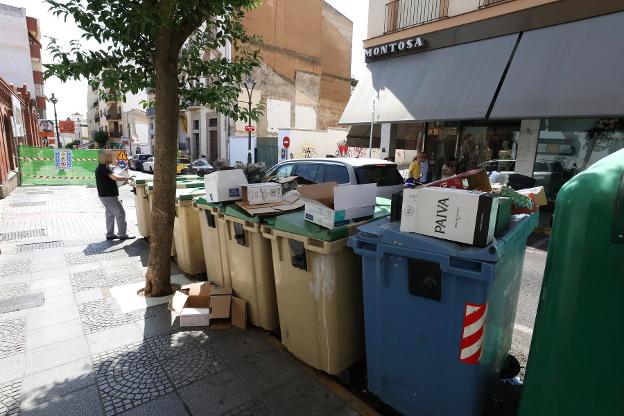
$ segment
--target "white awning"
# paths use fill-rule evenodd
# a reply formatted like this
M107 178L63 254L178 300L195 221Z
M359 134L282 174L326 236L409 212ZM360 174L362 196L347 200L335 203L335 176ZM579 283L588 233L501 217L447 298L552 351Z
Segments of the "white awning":
M370 123L373 109L373 100L376 99L375 122L428 121L484 119L487 113L518 36L514 34L505 36L369 63L366 75L360 79L339 123L344 124L357 124Z

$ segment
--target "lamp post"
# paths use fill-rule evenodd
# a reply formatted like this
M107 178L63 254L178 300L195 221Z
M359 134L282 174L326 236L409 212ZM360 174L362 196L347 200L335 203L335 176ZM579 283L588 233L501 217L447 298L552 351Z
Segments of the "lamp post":
M57 144L57 148L61 149L60 136L59 131L57 114L56 105L58 101L58 98L56 98L54 93L52 93L50 98L48 100L53 103L54 110L55 124L55 128Z
M251 120L252 100L252 96L256 83L256 81L252 78L251 74L247 74L247 77L244 83L246 89L248 94L248 111L249 109L248 118L248 129L247 127L248 135L248 154L247 161L248 165L252 165L252 141Z

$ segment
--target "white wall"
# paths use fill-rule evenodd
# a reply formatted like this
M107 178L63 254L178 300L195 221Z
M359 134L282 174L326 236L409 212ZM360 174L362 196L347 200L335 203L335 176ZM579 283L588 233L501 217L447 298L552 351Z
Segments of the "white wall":
M448 13L448 17L453 16L465 13L479 9L479 0L449 0Z
M147 93L143 91L136 94L127 93L125 97L125 102L121 103L121 107L124 112L130 111L136 109L144 111L145 110L140 102L148 99Z
M240 162L247 163L248 149L248 136L243 137L239 136L237 137L230 137L229 142L229 162L232 167L234 167L237 161ZM254 150L256 147L256 137L252 135L252 159L254 156Z
M278 135L278 157L279 161L286 160L283 157L283 140L287 135L290 139L290 145L286 152L287 159L327 157L325 156L329 155L339 156L339 145L345 144L348 130L339 128L332 128L325 131L315 130L280 129Z
M267 105L266 112L268 128L267 129L269 133L278 133L279 129L291 127L291 101L286 101L274 99L267 99Z
M384 31L385 17L385 7L388 0L369 0L368 25L367 37L371 38L383 35Z
M295 128L300 129L307 129L311 130L316 129L317 125L317 115L313 107L302 105L295 105Z
M17 8L0 4L0 57L0 76L17 87L21 87L25 83L33 95L35 94L35 89L32 71L33 71L31 60L26 20L26 10L23 8Z

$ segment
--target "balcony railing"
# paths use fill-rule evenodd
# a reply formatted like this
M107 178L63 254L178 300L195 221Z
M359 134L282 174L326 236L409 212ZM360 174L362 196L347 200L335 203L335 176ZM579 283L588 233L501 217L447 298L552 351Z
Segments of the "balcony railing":
M120 120L121 118L121 113L116 111L108 111L106 115L107 120Z
M486 7L500 3L506 2L511 0L479 0L479 7L481 8Z
M449 0L396 0L386 4L385 16L384 33L392 32L419 25L447 17L448 13L448 4ZM488 0L479 0L483 2Z
M109 131L109 137L112 138L121 138L122 136L122 132L120 131Z

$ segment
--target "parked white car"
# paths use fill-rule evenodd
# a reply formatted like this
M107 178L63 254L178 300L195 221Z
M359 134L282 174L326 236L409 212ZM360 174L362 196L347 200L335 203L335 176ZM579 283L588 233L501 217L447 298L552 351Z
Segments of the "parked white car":
M154 173L154 157L150 157L143 163L142 170L145 172L150 173Z
M335 182L339 184L358 184L377 183L377 197L391 198L393 192L400 191L404 188L404 181L395 163L379 159L357 158L318 158L316 159L294 159L281 162L271 168L266 175L267 179L294 176L299 176L314 183Z

